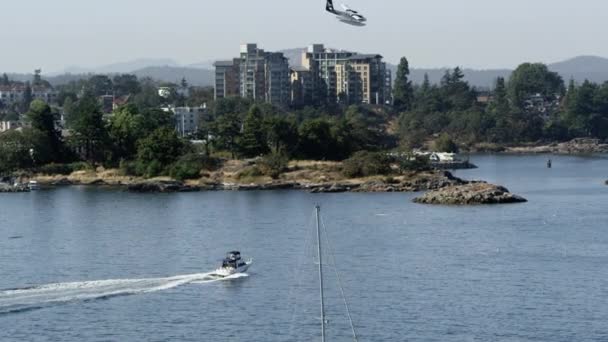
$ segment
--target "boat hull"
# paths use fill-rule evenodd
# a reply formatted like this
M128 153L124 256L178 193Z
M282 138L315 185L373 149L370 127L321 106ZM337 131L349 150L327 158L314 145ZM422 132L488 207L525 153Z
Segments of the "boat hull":
M214 276L223 277L227 277L235 274L244 273L248 270L254 260L251 259L247 261L242 265L236 268L226 268L222 267L215 270L213 273Z

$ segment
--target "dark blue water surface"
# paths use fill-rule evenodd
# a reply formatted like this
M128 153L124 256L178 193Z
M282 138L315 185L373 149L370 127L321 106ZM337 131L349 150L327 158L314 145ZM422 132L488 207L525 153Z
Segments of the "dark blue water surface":
M527 204L462 207L417 205L410 201L416 194L311 194L295 191L263 192L212 192L173 194L132 194L119 191L74 187L22 194L0 194L0 341L313 341L319 338L319 302L313 243L313 205L320 202L335 260L361 341L608 341L608 185L608 159L601 157L553 157L554 169L545 168L547 156L473 156L480 169L456 172L460 177L493 181L530 200ZM333 265L326 266L328 341L351 341ZM225 252L236 248L256 260L247 277L224 281L207 281L204 274L214 269ZM332 262L327 245L325 259Z

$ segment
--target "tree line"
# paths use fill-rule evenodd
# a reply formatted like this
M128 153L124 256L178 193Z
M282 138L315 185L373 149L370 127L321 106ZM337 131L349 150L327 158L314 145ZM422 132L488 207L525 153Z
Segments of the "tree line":
M583 136L604 139L608 138L608 82L600 85L586 81L580 86L571 81L566 89L563 79L556 73L549 70L546 65L526 63L519 66L513 73L508 81L499 77L492 92L483 92L470 86L464 79L464 75L459 67L447 71L438 85L430 84L427 76L422 85L413 85L409 80L409 67L407 59L403 58L400 63L395 81L394 102L396 110L400 112L400 136L402 144L407 147L419 147L432 137L441 136L449 136L461 144L468 145L483 142L506 144L512 144L541 141L561 141ZM482 94L486 101L479 101Z
M237 158L251 158L266 155L273 155L288 159L295 158L338 160L346 158L356 151L365 150L377 151L392 148L396 143L386 131L387 113L360 106L353 106L332 112L324 112L311 108L289 113L270 105L237 98L222 99L215 102L203 116L198 133L188 140L179 138L176 132L173 114L153 106L141 106L136 103L129 103L116 109L110 116L104 117L97 97L91 92L87 92L72 102L67 121L67 134L62 135L55 125L56 115L48 104L38 100L33 101L25 117L28 126L20 131L12 131L0 135L0 171L6 172L21 169L36 169L48 164L66 164L83 161L91 165L102 165L108 167L121 167L130 174L146 176L171 175L178 172L195 174L196 168L218 156Z

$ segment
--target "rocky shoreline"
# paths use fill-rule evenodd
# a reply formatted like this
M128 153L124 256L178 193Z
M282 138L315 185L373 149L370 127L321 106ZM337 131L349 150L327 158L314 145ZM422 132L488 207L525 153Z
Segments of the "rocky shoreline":
M567 142L557 142L541 144L533 144L517 146L485 145L483 144L473 147L470 152L485 152L500 153L523 154L561 154L565 155L576 154L608 154L608 143L603 143L598 139L582 138L578 138Z
M467 184L447 187L427 192L422 196L414 199L415 203L430 204L459 205L494 204L521 203L528 201L522 197L511 193L504 187L484 182L471 182Z
M26 192L30 192L30 188L28 186L22 185L14 186L2 183L0 185L0 193L15 193Z
M41 185L48 186L93 186L119 188L133 193L161 193L207 191L252 191L275 190L300 190L315 193L371 192L417 192L438 189L455 185L466 184L465 180L455 177L448 171L426 171L424 172L412 173L399 177L375 177L367 179L351 179L314 182L316 181L297 181L286 179L250 182L236 182L214 181L208 179L197 181L182 182L170 179L153 179L149 180L134 178L111 178L107 179L92 177L87 178L66 176L60 177L42 177L36 178Z

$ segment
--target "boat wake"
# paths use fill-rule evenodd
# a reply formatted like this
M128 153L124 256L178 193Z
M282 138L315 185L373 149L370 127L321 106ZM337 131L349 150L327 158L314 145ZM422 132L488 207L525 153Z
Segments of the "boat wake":
M212 273L205 273L184 275L162 278L122 279L75 282L50 284L26 288L4 290L0 291L0 315L34 310L65 303L106 299L114 297L156 292L170 289L188 284L204 284L246 277L248 274L237 274L226 277L218 277Z

